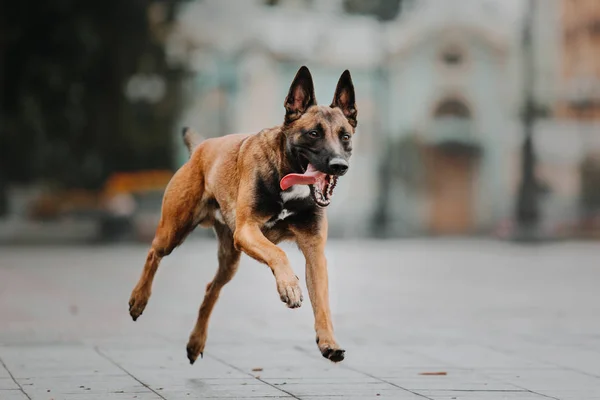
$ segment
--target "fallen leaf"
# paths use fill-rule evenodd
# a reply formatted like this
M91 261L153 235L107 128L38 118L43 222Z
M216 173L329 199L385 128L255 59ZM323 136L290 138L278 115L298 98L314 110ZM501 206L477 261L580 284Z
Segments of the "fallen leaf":
M263 368L259 367L255 367L257 368L253 368L252 371L256 372L263 371Z
M447 372L422 372L418 374L420 375L435 376L443 376L447 375Z

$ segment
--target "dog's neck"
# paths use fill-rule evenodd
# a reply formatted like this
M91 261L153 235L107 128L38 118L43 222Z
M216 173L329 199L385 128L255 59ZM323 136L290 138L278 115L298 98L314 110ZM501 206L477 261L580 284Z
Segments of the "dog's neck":
M300 165L298 156L293 148L289 144L285 130L285 126L280 126L275 128L273 134L273 146L276 151L275 154L279 154L278 170L282 178L285 174L293 173L303 173L302 168Z

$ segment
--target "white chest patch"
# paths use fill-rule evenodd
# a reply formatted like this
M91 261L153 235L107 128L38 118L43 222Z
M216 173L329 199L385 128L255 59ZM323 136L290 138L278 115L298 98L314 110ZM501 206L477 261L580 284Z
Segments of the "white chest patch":
M281 193L281 197L284 203L293 199L300 199L308 197L310 194L310 189L308 185L294 185L288 190Z
M274 226L277 222L285 219L290 216L294 214L294 213L286 209L283 209L277 217L277 218L264 224L265 227L270 228Z
M225 224L225 222L222 214L220 210L216 210L214 216L217 221L223 224Z
M283 209L278 216L277 220L283 220L288 217L294 214L294 213L286 209Z

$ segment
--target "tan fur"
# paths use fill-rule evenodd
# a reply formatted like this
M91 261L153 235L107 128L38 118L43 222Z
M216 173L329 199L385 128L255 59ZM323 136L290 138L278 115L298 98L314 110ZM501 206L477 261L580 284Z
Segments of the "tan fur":
M253 212L257 177L275 170L282 171L289 167L284 148L286 141L295 139L285 135L283 125L254 134L234 134L197 142L198 135L187 128L184 132L184 140L190 151L190 158L176 173L165 190L160 221L142 273L129 302L131 315L134 321L142 314L150 298L152 283L161 259L171 253L197 225L214 228L219 242L218 269L214 279L207 285L205 296L187 346L188 358L192 364L204 352L210 315L222 288L235 275L242 252L269 267L273 271L279 296L290 308L299 307L303 300L298 278L293 271L286 254L276 244L283 240L295 240L306 259L306 282L314 313L317 342L322 354L334 361L342 361L344 352L335 341L329 306L327 263L324 252L327 238L327 220L324 212L317 226L305 229L292 226L266 228L267 217ZM341 109L324 106L313 106L304 111L288 110L285 128L288 132L297 132L318 122L323 122L328 140L334 141L338 131L343 128L354 134L354 128ZM302 106L301 98L289 107Z

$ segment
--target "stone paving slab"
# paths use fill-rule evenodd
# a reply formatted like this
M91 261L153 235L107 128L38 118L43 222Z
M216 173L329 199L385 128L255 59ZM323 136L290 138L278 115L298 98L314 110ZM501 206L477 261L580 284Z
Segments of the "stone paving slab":
M422 391L419 393L431 400L538 400L549 399L546 396L526 391Z
M190 365L184 352L206 285L216 270L216 244L211 241L190 241L164 260L155 282L153 295L143 316L134 324L127 314L127 301L145 260L146 246L5 248L0 252L0 399L82 400L101 399L349 399L512 400L519 399L600 400L600 303L598 294L600 245L576 243L529 248L491 242L441 241L332 242L328 249L332 313L338 339L347 351L344 363L332 364L321 356L314 341L312 312L304 284L305 303L300 309L288 310L279 300L270 270L244 256L237 277L225 287L213 314L204 358ZM303 260L296 248L284 246L300 279L304 281ZM421 375L436 372L443 375Z
M449 371L447 376L402 377L394 378L385 378L385 380L408 389L416 391L429 390L451 390L474 391L503 391L520 390L519 386L514 385L507 383L490 379L490 377L477 373L460 373L456 371Z
M10 375L8 371L1 362L0 364L0 380L5 379L10 379Z
M0 378L0 390L19 390L18 386L12 378Z
M70 378L82 376L107 375L123 375L123 371L100 355L92 348L81 346L55 345L29 346L6 346L0 347L0 357L9 369L15 379L36 377L37 378L55 378L66 377Z
M558 390L554 389L550 390L545 389L538 392L552 399L569 400L596 400L600 399L600 392L596 390L592 390L585 388L578 388L580 389L568 390Z
M243 398L252 399L293 398L292 396L282 391L265 384L253 385L245 385L229 384L220 382L217 384L206 383L200 381L195 384L189 384L183 387L177 386L172 386L164 390L158 391L158 393L168 399L220 398Z
M389 393L384 392L384 393L371 398L375 399L379 399L383 398L386 399L409 400L422 400L428 398L421 395L414 394L407 392L403 394L395 392ZM355 396L347 395L349 396L338 396L334 395L328 396L316 396L304 397L305 399L314 400L338 400L345 399L356 400L368 398L363 395L359 395Z
M112 400L162 400L162 397L153 393L115 393L93 394L56 394L48 393L49 397L41 395L35 394L30 398L33 400L56 400L60 399L69 400L105 400L103 399Z
M0 399L5 400L29 400L29 399L22 391L17 389L18 390L0 390Z
M315 383L307 384L303 383L282 385L281 387L293 395L300 398L309 398L321 396L324 393L334 394L342 398L353 397L373 398L380 397L419 398L412 393L404 389L390 385L390 384L381 382L371 383L336 383L325 382L321 383Z
M114 375L96 375L94 376L88 376L40 378L24 378L18 379L18 382L27 393L32 393L37 392L42 393L52 391L64 394L79 394L84 395L125 392L126 393L148 393L150 390L127 375L122 376ZM110 385L106 384L110 381Z
M594 390L600 392L600 379L595 376L587 375L574 371L563 369L558 369L550 370L547 369L543 370L525 370L517 372L512 371L498 372L487 372L486 375L495 379L501 379L532 390L548 390L552 389L565 390L576 390L581 388L585 388L590 391Z

